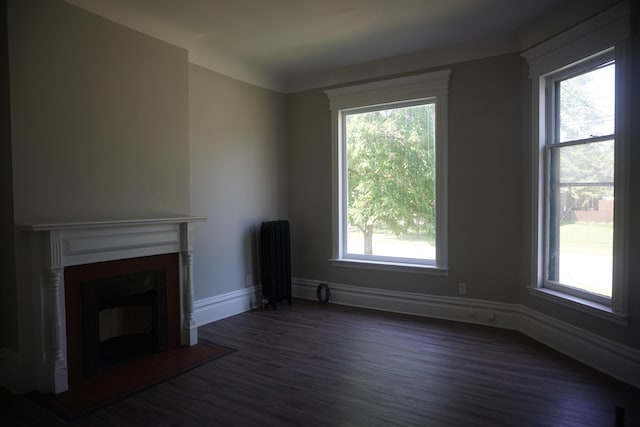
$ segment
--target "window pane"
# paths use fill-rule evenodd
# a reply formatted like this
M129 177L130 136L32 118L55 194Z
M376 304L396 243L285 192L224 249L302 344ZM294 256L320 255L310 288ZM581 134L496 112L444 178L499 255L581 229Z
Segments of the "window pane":
M435 104L425 104L384 110L346 114L345 121L347 177L346 181L347 207L347 253L435 260Z
M563 142L591 138L590 137L612 135L614 131L615 101L615 63L607 65L577 76L557 82L559 109L559 141Z
M605 141L596 142L551 149L558 155L560 171L559 179L561 183L566 184L577 183L583 184L604 183L613 184L614 178L614 140L607 140Z
M550 191L550 215L548 280L610 297L612 287L614 186L613 181L614 141L604 141L572 146L556 147L551 150Z

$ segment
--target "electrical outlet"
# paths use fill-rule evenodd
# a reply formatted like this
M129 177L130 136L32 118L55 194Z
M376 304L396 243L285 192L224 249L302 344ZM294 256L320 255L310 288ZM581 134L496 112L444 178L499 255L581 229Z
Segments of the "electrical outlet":
M253 276L250 274L249 273L246 277L246 285L248 286L252 286L253 284Z
M467 284L465 283L459 283L458 286L458 293L461 295L465 295L467 292Z

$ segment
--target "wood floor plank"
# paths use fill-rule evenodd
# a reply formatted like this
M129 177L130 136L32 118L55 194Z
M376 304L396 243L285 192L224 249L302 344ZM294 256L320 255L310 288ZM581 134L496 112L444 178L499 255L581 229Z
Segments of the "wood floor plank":
M241 314L198 328L201 338L238 350L233 353L79 419L73 425L90 426L447 426L614 426L616 404L626 407L626 426L640 425L640 391L564 356L517 332L473 325L295 300L293 305ZM46 425L41 413L35 420L18 416L19 425Z

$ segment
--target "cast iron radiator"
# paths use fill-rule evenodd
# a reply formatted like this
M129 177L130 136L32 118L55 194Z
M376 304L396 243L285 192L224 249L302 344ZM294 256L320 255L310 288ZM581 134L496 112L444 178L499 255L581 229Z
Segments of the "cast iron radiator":
M291 305L291 271L290 248L290 229L289 222L285 220L262 222L260 235L261 239L260 243L261 261L262 297L271 305L275 308L277 303L286 300Z

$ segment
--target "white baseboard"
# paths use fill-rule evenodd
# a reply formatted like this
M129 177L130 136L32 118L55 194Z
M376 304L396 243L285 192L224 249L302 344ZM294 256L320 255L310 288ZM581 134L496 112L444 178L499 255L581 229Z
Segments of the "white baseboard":
M518 329L520 313L519 305L464 298L434 296L422 294L352 286L332 283L328 283L331 295L329 299L331 303L426 317L460 321L468 323L480 324L509 329ZM324 282L293 278L292 291L294 297L306 299L317 299L317 286Z
M401 292L328 283L331 295L330 302L332 303L386 311L472 323L517 330L532 338L573 358L624 382L640 388L640 351L594 334L590 332L561 321L519 304L510 304L459 297L442 297L415 293ZM294 297L313 300L317 299L317 287L322 281L293 278L292 291Z
M14 393L18 393L18 358L17 353L6 348L0 348L0 386Z
M531 309L525 306L521 306L521 321L518 329L524 334L581 362L640 389L640 351L613 341Z
M260 287L256 286L243 289L200 300L194 301L194 318L197 327L206 324L248 311L258 306L260 293Z

